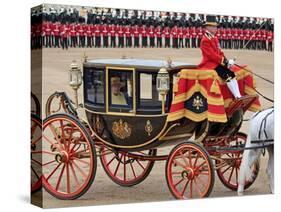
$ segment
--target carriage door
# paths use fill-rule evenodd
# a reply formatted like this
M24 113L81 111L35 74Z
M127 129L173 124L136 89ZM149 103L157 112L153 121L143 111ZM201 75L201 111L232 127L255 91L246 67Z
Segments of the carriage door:
M110 114L110 113L114 114L115 113L119 114L121 113L130 114L134 115L136 110L135 97L135 69L133 68L123 68L111 67L107 67L106 70L106 77L107 81L106 96L107 101L106 102L106 112Z

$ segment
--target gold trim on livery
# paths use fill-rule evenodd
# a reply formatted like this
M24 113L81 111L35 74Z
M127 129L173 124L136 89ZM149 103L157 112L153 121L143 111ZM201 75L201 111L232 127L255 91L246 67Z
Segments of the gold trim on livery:
M168 114L168 121L174 121L184 117L196 122L198 122L208 119L208 121L216 122L220 122L224 123L228 121L227 120L226 114L219 114L221 115L211 113L207 111L205 111L202 113L195 113L185 108L178 111L174 112Z
M147 132L148 136L150 136L152 131L153 131L153 127L150 120L147 120L145 127L145 131Z
M119 121L113 122L112 129L113 134L119 138L121 139L125 139L131 136L132 129L130 125L126 122L121 119Z
M179 78L183 79L196 80L196 79L201 80L213 79L217 79L218 80L220 84L226 84L226 82L220 78L217 74L215 70L205 69L207 70L201 69L203 70L187 69L182 69L179 73ZM235 72L236 78L238 80L239 80L246 77L247 76L252 75L249 71L245 70L249 68L245 67L245 69L244 68L240 70Z
M175 96L172 102L172 104L175 104L186 101L187 100L196 92L200 92L207 100L208 104L217 105L222 105L224 104L224 100L223 100L222 96L217 98L212 96L208 95L207 91L204 87L200 85L200 91L196 85L194 85L194 86L190 88L188 92L180 94L180 95Z

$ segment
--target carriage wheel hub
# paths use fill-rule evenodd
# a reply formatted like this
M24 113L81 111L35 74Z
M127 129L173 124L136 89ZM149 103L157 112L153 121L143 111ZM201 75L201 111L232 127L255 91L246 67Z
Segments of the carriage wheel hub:
M186 179L193 179L195 175L194 171L191 167L187 167L186 170L185 169L182 173L182 177Z
M65 163L69 162L69 158L70 160L69 154L65 151L61 151L60 153L55 156L56 161L60 163L61 162Z

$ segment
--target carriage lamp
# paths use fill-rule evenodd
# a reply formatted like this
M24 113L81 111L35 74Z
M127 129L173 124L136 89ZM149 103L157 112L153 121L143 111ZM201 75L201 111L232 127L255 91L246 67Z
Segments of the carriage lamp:
M75 102L76 110L78 107L78 98L77 91L81 85L82 83L82 74L81 70L76 62L77 61L73 61L70 65L69 74L69 84L72 88L74 91Z
M158 73L157 76L157 90L162 97L162 114L166 113L165 112L165 98L169 90L170 82L169 74L166 68L161 68Z

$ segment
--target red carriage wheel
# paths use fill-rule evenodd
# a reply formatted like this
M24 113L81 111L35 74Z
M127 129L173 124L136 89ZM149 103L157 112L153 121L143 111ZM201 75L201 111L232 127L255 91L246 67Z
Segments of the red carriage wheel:
M168 186L170 190L174 197L178 199L182 199L201 198L209 196L213 188L214 184L214 170L213 165L208 153L204 148L197 144L190 142L185 142L175 146L169 155L166 165L166 178Z
M232 190L237 191L238 187L238 179L241 162L242 160L243 150L240 150L236 151L232 151L228 153L224 153L219 156L223 160L221 161L217 161L216 159L216 166L221 168L217 168L217 174L221 182L228 188ZM236 146L243 145L246 143L247 139L247 135L243 133L239 132L238 132L230 143L230 147L232 146ZM258 175L259 169L259 162L256 162L251 168L253 181L249 181L245 182L245 189L249 188L254 182Z
M107 148L103 147L101 150L101 157L100 157L102 165L106 173L112 180L114 182L122 186L127 186L127 187L136 185L142 182L148 176L154 165L154 161L143 160L130 156L129 156L127 152L119 152L111 150ZM156 148L151 150L135 152L131 153L135 155L146 156L155 156L157 153Z
M66 114L54 114L45 119L43 125L42 156L43 186L50 194L60 199L76 199L85 193L91 185L95 176L97 163L96 158L96 154L93 142L86 128L73 116Z
M42 133L42 122L40 118L36 115L35 114L31 114L31 191L32 193L37 191L41 189L42 185L42 180L41 175L42 177L42 171L41 160L42 154L37 154L36 151L40 152L42 145L41 147Z

